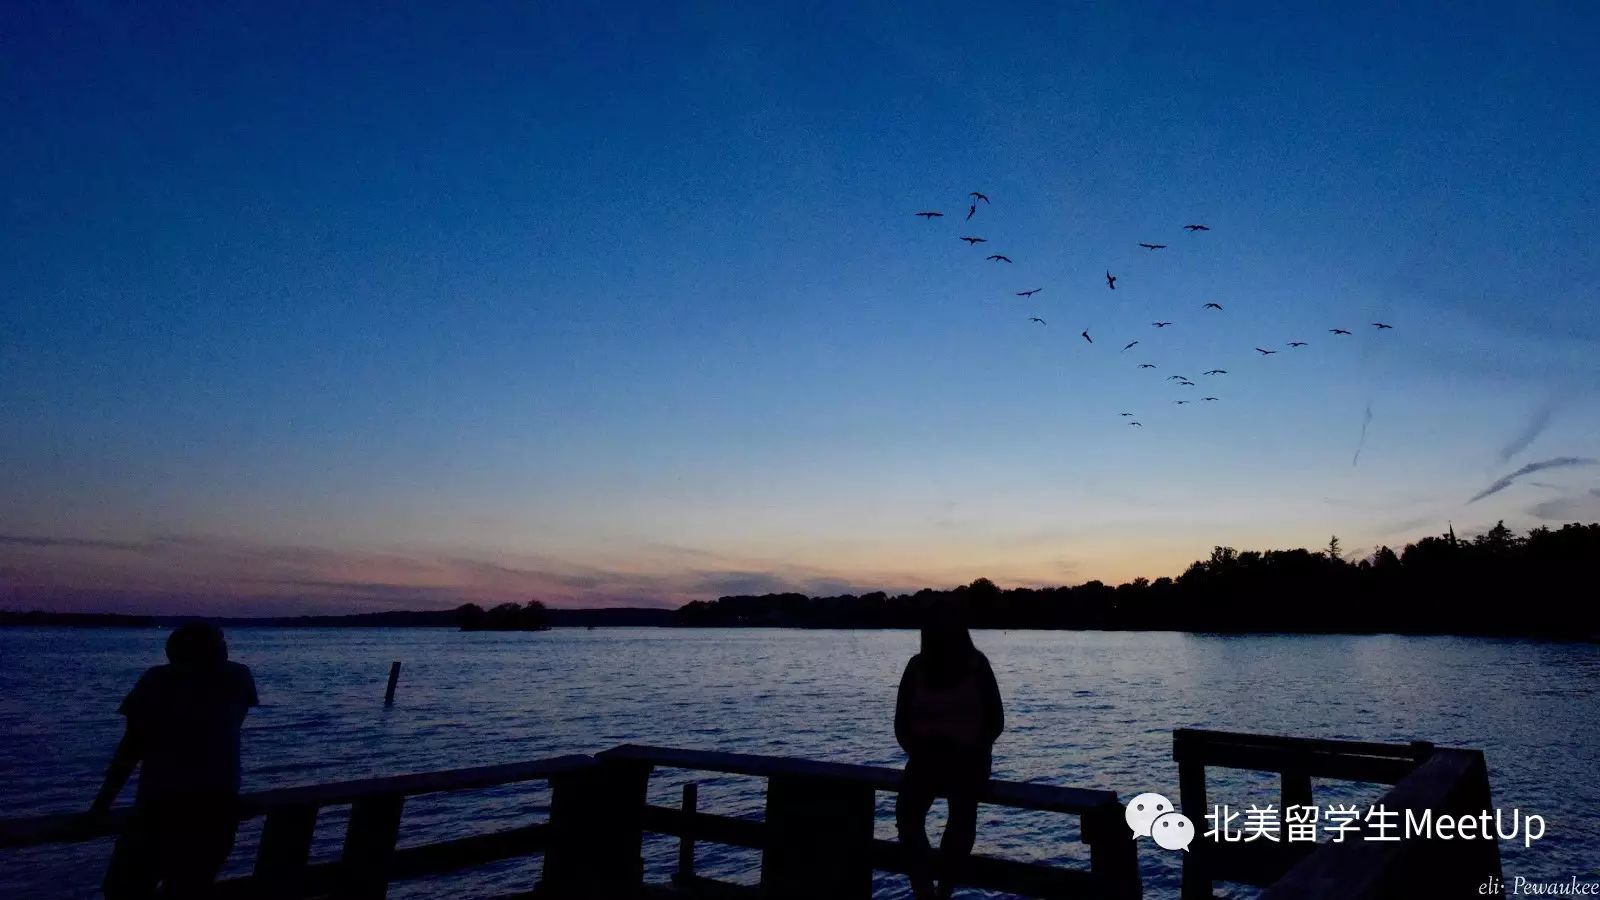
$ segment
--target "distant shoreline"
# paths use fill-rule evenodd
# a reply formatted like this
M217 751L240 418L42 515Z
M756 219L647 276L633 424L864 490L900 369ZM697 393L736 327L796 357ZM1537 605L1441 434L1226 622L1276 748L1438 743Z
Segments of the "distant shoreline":
M199 616L32 612L0 611L0 628L55 627L86 629L134 628L170 628L190 621L209 621L225 628L296 628L321 629L380 628L435 629L490 633L508 631L536 632L564 628L631 627L738 630L859 631L914 630L910 625L829 625L786 623L747 623L689 624L673 621L675 611L652 608L605 608L593 609L551 610L553 621L550 629L460 629L452 611L393 612L335 616L260 617L209 617ZM1379 629L1318 629L1043 626L974 626L973 631L1100 632L1171 632L1188 634L1230 636L1346 636L1463 637L1569 643L1600 643L1600 634L1581 635L1568 632L1492 632L1457 630Z

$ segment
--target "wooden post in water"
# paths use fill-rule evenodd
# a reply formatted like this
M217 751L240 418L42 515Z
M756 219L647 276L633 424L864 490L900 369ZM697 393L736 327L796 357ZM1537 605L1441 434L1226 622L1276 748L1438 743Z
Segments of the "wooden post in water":
M692 826L687 824L697 811L698 786L696 782L689 782L683 786L682 801L682 809L685 816L686 826L679 838L678 857L678 866L675 880L681 888L688 889L693 882L695 865L695 839L692 833Z
M401 661L394 661L391 666L388 678L385 700L385 706L392 706L394 702L394 698L401 667Z

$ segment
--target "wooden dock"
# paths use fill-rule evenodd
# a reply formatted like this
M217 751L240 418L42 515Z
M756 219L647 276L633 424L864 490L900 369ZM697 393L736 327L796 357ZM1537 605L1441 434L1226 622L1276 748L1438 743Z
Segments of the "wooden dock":
M241 820L265 817L251 875L219 884L219 897L383 899L391 883L461 871L508 859L542 855L542 875L520 898L624 898L673 894L684 897L869 898L874 872L905 872L899 843L874 837L876 794L898 792L903 774L897 769L780 757L626 745L594 754L258 792L242 797ZM1393 784L1383 801L1388 808L1463 812L1489 808L1488 779L1481 752L1420 744L1398 745L1276 737L1183 729L1174 735L1183 813L1203 829L1207 807L1205 772L1208 766L1280 772L1283 804L1310 805L1312 777ZM1184 857L1183 900L1210 899L1215 881L1264 885L1266 900L1463 896L1501 871L1494 841L1309 844L1221 844L1199 839ZM1074 817L1089 858L1088 866L1056 865L986 856L974 856L967 884L1022 896L1135 900L1142 895L1135 844L1116 793L1044 784L991 781L982 803ZM537 781L550 783L550 810L546 822L415 846L396 847L407 798ZM654 806L646 800L650 779L659 769L738 775L765 780L764 818L756 820L699 812L695 785L686 785L681 807ZM125 807L102 820L64 814L0 820L0 849L87 841L117 834L130 818ZM760 850L761 883L753 888L712 881L693 871L697 841ZM641 847L646 833L679 838L678 869L670 884L645 884ZM340 858L313 864L310 852L319 810L350 807Z

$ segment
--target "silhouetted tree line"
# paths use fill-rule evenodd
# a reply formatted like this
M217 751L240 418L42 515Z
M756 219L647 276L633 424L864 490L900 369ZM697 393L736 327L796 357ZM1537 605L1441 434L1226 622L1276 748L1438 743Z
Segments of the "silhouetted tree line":
M464 604L455 610L456 621L461 631L518 631L545 630L550 627L550 616L544 604L537 600L531 600L522 605L512 602L503 603L486 610L474 603Z
M1342 559L1336 537L1325 550L1241 551L1219 546L1176 578L1138 579L1114 587L1095 580L1073 587L1001 589L985 577L948 591L924 589L913 594L810 597L796 593L738 596L691 602L675 612L674 623L686 626L746 626L883 628L916 627L926 609L953 601L964 608L973 627L1216 631L1449 633L1600 638L1600 605L1594 586L1600 571L1600 524L1568 524L1555 531L1541 526L1520 537L1501 523L1473 540L1458 540L1453 532L1408 544L1398 553L1385 545L1357 563Z

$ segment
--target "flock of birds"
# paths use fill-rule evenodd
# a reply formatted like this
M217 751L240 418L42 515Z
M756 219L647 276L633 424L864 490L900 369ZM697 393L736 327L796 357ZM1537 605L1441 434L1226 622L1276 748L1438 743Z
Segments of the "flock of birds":
M971 221L979 210L979 204L990 206L990 198L982 192L973 191L968 194L969 206L963 222ZM1194 387L1198 384L1182 375L1169 375L1166 380L1179 386ZM944 217L944 213L936 210L924 210L914 214L929 222ZM1183 225L1184 230L1192 235L1212 230L1208 225L1197 223ZM987 243L987 238L975 235L963 235L959 239L973 247ZM1106 287L1114 292L1117 288L1118 276L1107 269L1104 275ZM1138 242L1139 247L1152 252L1167 249L1167 243ZM987 261L1012 264L1013 260L1009 256L997 252L986 256ZM1030 299L1043 291L1042 286L1015 292L1015 296ZM1121 412L1120 416L1131 420L1127 424L1132 427L1144 427L1132 412ZM1218 302L1207 302L1200 307L1202 311L1211 310L1221 313L1225 310ZM1347 329L1335 327L1327 329L1332 336L1352 336L1353 332ZM1219 368L1213 368L1202 373L1203 377L1225 376L1229 371ZM1255 351L1264 357L1278 354L1278 350L1256 346ZM1296 340L1287 342L1287 348L1296 349L1308 346L1309 342ZM1048 327L1048 322L1042 317L1036 315L1027 317L1029 322ZM1132 340L1124 345L1119 352L1126 352L1139 345L1140 340ZM1391 325L1381 322L1372 322L1372 327L1379 331L1392 329ZM1150 323L1157 329L1165 329L1174 323L1162 320ZM1095 342L1087 328L1079 334L1091 346ZM1220 401L1218 396L1206 396L1199 399L1200 403ZM1140 363L1138 369L1157 369L1156 364ZM1172 400L1175 405L1186 405L1194 401L1187 399Z

